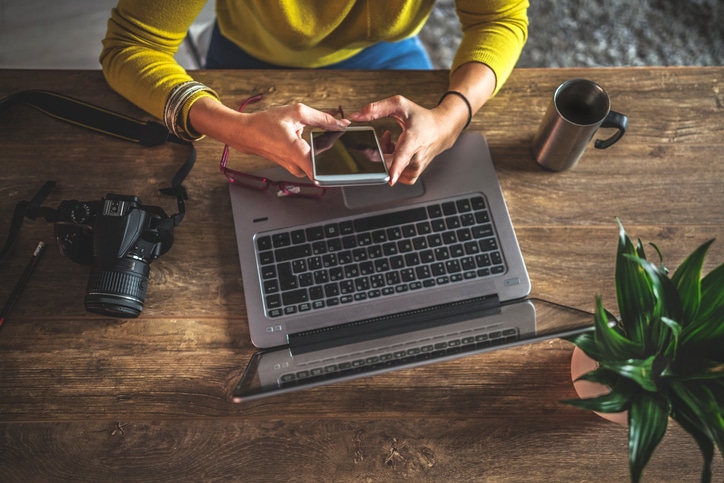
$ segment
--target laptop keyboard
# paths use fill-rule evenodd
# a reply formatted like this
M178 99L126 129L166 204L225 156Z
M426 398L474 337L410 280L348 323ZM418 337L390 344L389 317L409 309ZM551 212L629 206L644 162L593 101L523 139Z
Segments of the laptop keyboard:
M378 214L357 216L333 222L259 234L256 239L256 252L266 313L273 318L377 299L500 274L506 269L484 196L477 194Z
M376 355L365 355L341 362L336 362L332 360L317 365L311 364L311 368L292 373L285 373L278 378L278 383L282 388L300 383L307 383L317 380L329 379L402 365L429 360L482 349L515 341L519 339L519 330L514 327L493 330L488 333L474 334L470 333L448 340L429 341L422 345L409 348L400 348Z

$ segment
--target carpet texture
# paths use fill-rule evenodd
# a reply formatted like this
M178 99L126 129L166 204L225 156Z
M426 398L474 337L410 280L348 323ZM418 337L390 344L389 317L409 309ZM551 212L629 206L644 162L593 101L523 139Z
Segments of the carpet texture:
M518 63L518 67L567 67L709 65L721 65L724 61L724 2L717 0L531 0L529 11L529 38ZM449 68L461 37L460 25L455 12L453 0L438 0L429 21L421 33L421 39L428 49L436 68Z

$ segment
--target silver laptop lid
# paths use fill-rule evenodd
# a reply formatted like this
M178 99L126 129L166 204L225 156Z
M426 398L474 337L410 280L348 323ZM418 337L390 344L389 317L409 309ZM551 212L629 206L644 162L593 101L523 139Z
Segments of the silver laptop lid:
M547 339L577 334L591 328L594 319L591 314L539 300L523 300L501 305L487 304L483 301L460 304L459 308L469 306L468 316L456 316L454 310L446 315L439 314L427 324L423 317L418 317L419 326L410 326L407 331L401 331L366 340L349 340L339 345L310 344L297 350L291 347L263 350L253 356L239 382L232 391L233 402L241 402L391 371L419 366Z
M321 199L276 196L275 189L260 192L229 185L251 339L256 347L266 348L288 344L290 334L343 324L364 318L371 318L488 295L495 295L502 302L523 298L530 292L530 283L485 139L478 133L462 134L456 144L433 161L414 186L347 187L330 189ZM504 272L493 276L441 285L432 290L411 291L380 298L361 300L316 310L271 316L265 305L263 280L258 267L260 262L257 240L263 237L272 236L279 231L316 223L323 225L329 223L388 214L402 207L416 208L430 202L477 197L484 198L505 264ZM274 180L299 181L279 166L254 173Z

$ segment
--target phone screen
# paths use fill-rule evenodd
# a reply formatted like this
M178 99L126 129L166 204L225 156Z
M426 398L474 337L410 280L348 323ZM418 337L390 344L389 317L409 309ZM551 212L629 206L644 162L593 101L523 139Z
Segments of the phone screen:
M312 131L312 147L314 151L314 160L315 180L324 181L324 177L333 177L332 181L344 181L347 176L350 181L356 180L383 181L388 177L387 170L374 130L370 128L349 128L344 131Z

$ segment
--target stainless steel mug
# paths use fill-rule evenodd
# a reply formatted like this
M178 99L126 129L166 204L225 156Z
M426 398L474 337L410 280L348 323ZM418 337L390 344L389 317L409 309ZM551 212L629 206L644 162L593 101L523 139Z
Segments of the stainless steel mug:
M610 109L610 98L601 86L591 80L583 79L573 79L565 82L557 88L534 138L532 146L532 153L535 159L541 166L554 171L562 171L574 167L599 128L616 128L617 132L608 139L595 141L595 148L605 149L617 142L624 134L628 125L628 116Z

